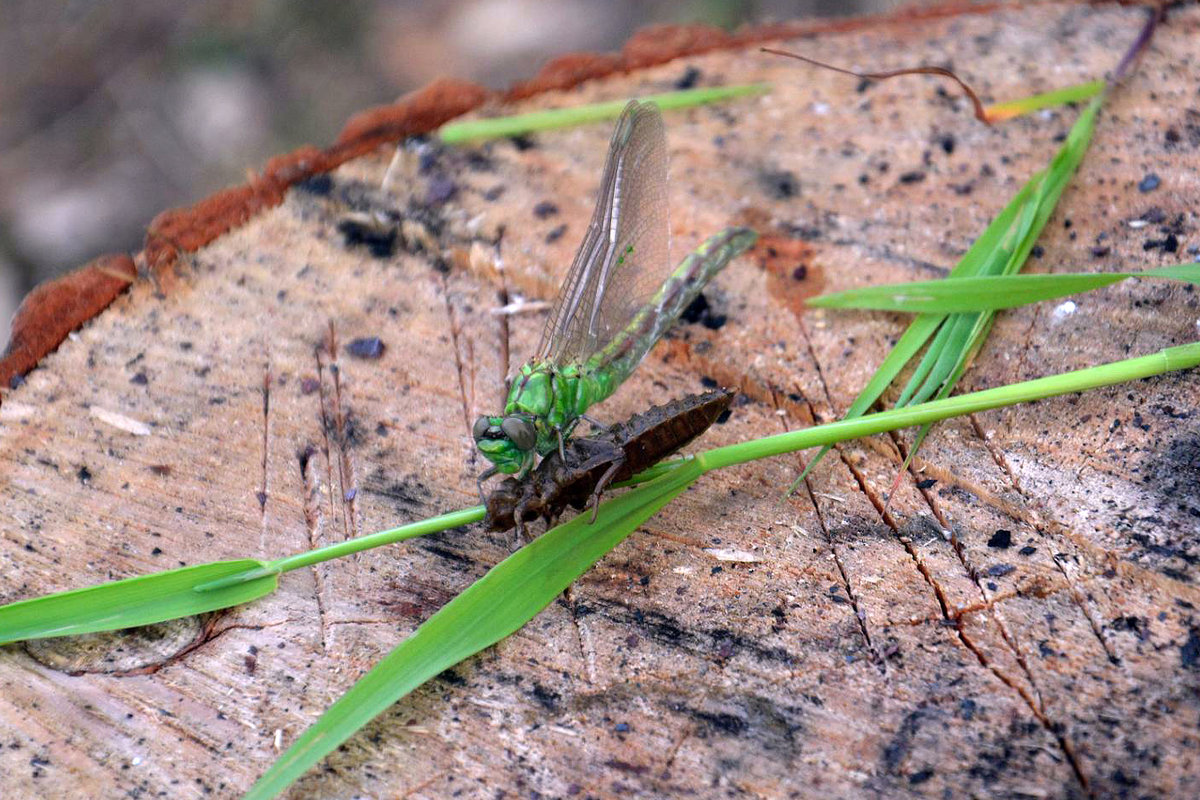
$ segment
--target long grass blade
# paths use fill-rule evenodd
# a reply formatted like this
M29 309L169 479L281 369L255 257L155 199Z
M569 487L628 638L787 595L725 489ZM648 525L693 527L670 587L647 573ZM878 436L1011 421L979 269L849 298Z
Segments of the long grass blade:
M1104 273L1081 273L981 276L881 285L849 290L811 298L807 304L816 307L930 313L972 312L1012 308L1047 300L1056 299L1108 286L1132 278L1177 280L1200 286L1200 262L1139 271Z
M447 123L437 130L437 138L448 144L459 144L470 141L512 137L617 118L629 100L623 100L541 111L503 117ZM637 99L653 102L664 110L691 107L741 97L763 94L771 90L769 84L757 83L724 87L705 87L646 96Z
M248 559L213 562L62 592L0 606L0 644L14 641L130 628L238 605L274 592L281 573L371 548L476 522L484 517L484 508L476 506L271 561Z
M23 640L97 632L141 626L215 610L247 602L273 592L278 585L278 573L269 572L256 579L206 593L192 591L197 584L268 566L265 562L253 559L241 559L196 565L16 602L0 607L0 644Z
M699 465L693 462L600 506L596 521L590 525L587 513L553 529L504 560L443 607L365 675L289 748L245 795L246 800L264 800L278 794L369 721L433 676L508 636L530 620L599 559L684 490L702 473Z
M868 435L941 421L949 418L1145 378L1176 370L1200 367L1200 341L1164 349L1155 353L971 393L957 395L921 404L871 414L712 449L695 456L707 471Z

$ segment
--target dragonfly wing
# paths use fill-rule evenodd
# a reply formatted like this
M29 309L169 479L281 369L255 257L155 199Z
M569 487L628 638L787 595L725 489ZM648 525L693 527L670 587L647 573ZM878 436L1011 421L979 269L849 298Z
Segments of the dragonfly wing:
M624 329L638 309L652 296L669 273L667 199L667 155L664 125L656 105L631 101L621 114L609 148L595 211L544 331L537 353L540 358L559 364L585 361Z

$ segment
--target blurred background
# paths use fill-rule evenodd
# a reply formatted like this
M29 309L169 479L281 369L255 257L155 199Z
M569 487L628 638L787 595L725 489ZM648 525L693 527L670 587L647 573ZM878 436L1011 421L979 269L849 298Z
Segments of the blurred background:
M387 102L444 74L500 88L530 76L550 57L577 50L617 50L635 30L650 24L703 22L731 29L751 22L884 11L896 0L557 0L366 0L357 3L284 0L4 0L0 43L0 348L7 342L10 317L21 297L35 284L110 251L137 251L150 218L165 208L189 204L222 187L244 181L246 170L260 167L269 156L306 144L328 145L350 115L365 107Z

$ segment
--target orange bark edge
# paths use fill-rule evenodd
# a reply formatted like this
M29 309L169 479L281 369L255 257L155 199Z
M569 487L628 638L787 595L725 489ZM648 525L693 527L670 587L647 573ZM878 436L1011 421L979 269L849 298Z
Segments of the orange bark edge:
M442 78L392 104L366 109L348 120L333 146L323 150L308 145L269 160L261 173L242 185L222 190L189 207L164 210L149 225L141 252L133 257L123 253L103 255L71 273L39 285L25 297L13 318L9 345L0 359L0 388L14 386L73 331L108 307L139 278L138 266L159 285L169 284L171 272L181 254L199 249L264 210L279 205L290 185L333 169L347 161L412 135L427 133L491 100L516 101L549 91L569 89L593 79L661 64L685 56L803 35L849 31L966 14L986 13L1011 2L977 5L954 2L932 7L912 8L873 17L769 24L731 33L707 25L669 25L646 28L633 35L619 53L573 53L550 60L532 80L516 84L505 92L495 92L473 83Z

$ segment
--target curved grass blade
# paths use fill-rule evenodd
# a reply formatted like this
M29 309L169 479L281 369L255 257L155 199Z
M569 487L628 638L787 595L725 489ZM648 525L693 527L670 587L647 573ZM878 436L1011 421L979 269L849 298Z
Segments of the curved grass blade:
M830 308L879 310L924 313L949 313L1007 309L1084 292L1104 287L1132 278L1179 280L1200 286L1200 262L1139 271L1104 273L1082 273L980 276L873 286L813 297L808 302L809 306Z
M451 122L439 128L436 135L446 144L459 144L470 141L511 137L618 118L626 104L626 99L574 107L534 112L498 118ZM771 88L769 84L757 83L724 87L704 87L646 96L637 99L654 103L663 110L691 107L730 99L768 93Z
M555 528L514 553L453 599L369 671L284 753L245 796L246 800L263 800L274 797L380 713L435 675L515 632L553 600L578 577L661 508L681 493L702 473L699 465L692 459L675 470L624 495L602 503L594 524L585 513Z
M210 592L199 593L192 590L197 584L268 567L268 563L254 559L240 559L191 566L16 602L0 607L0 644L23 640L89 633L141 626L215 610L247 602L273 592L278 585L278 573L270 570L257 578Z

